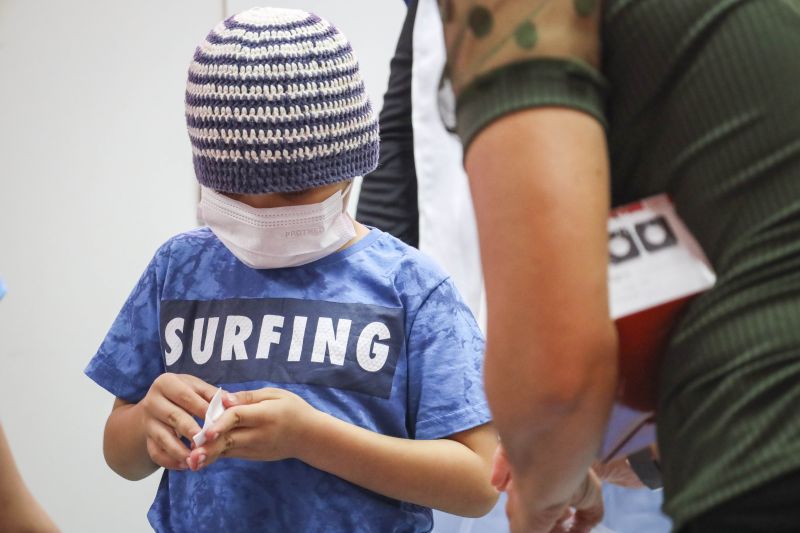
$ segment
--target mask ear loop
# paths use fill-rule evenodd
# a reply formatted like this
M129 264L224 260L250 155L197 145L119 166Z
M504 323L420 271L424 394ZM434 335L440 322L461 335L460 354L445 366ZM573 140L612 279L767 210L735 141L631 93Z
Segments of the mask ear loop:
M355 219L349 215L348 209L350 194L352 191L353 179L351 179L348 184L345 188L341 190L343 209L343 213L353 220Z

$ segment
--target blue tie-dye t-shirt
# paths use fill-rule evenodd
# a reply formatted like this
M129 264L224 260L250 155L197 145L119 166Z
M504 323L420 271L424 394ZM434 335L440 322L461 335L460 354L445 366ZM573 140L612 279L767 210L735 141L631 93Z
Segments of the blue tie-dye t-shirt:
M140 402L157 376L166 371L191 374L229 391L279 386L299 395L316 408L348 422L390 436L415 439L437 439L487 423L490 417L482 390L481 365L484 341L473 317L450 280L435 264L416 250L376 228L354 245L305 266L265 270L250 269L234 257L207 227L175 236L157 251L85 373L117 397L132 402ZM166 470L147 518L158 532L196 532L424 532L433 528L430 509L381 496L296 460L261 462L223 458L200 472Z

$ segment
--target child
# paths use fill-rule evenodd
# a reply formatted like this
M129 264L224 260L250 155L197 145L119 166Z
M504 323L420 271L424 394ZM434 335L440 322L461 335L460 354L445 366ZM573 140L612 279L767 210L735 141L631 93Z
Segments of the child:
M127 479L142 479L161 466L166 469L148 518L156 531L393 532L431 531L431 507L470 517L487 513L498 497L490 483L491 456L496 442L481 385L482 336L449 278L421 254L387 234L354 222L345 211L351 180L374 169L378 154L377 127L350 45L337 29L314 15L299 11L258 8L241 13L216 26L195 53L187 84L186 111L197 179L203 187L199 211L208 226L173 237L158 250L85 373L117 397L105 429L104 452L109 466ZM217 386L225 389L225 413L205 432L206 443L189 448Z

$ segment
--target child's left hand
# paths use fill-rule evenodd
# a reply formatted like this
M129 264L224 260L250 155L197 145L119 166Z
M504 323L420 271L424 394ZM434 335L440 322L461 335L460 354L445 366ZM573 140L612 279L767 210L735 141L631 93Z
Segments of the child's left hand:
M294 457L299 439L317 411L300 397L286 390L274 388L265 388L256 390L227 394L222 398L226 410L206 433L206 443L192 451L189 458L189 465L192 470L196 471L215 462L221 456L266 461L273 461Z

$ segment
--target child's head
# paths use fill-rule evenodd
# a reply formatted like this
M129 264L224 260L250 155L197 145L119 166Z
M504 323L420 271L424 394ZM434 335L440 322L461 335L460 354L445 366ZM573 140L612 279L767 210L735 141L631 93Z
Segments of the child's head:
M186 113L196 176L201 185L250 203L253 195L277 193L289 203L313 203L324 190L329 196L354 177L366 174L376 167L378 154L378 127L359 70L358 64L346 37L328 22L313 14L293 9L255 8L233 16L217 25L198 47L190 66L186 94ZM256 207L279 207L275 204Z

